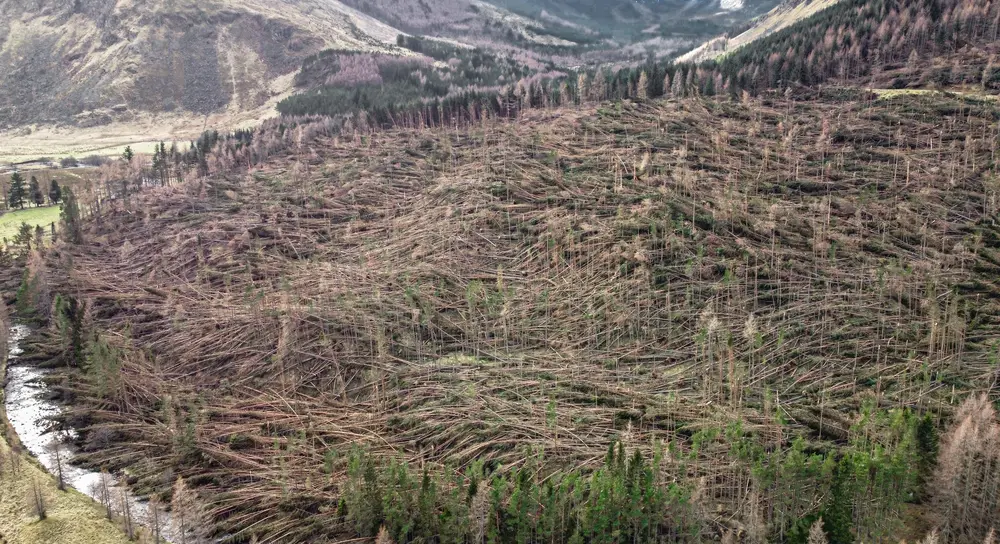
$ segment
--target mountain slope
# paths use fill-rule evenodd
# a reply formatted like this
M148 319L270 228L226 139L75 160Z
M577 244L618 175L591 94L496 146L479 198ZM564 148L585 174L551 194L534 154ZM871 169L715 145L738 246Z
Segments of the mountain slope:
M678 57L675 61L698 63L708 60L715 59L761 38L788 27L813 15L835 4L838 0L786 0L765 15L753 21L748 28L732 37L725 35L714 38L694 49Z
M0 1L0 67L0 127L32 123L74 121L77 125L101 124L142 112L184 112L199 114L228 110L249 110L263 105L272 95L288 89L290 78L305 57L327 47L391 50L397 31L333 0L243 1L210 0L195 2L190 0L135 2L120 0L43 1L26 4L17 0Z
M694 541L727 530L753 532L755 542L773 541L823 504L830 491L828 464L897 447L890 433L857 430L904 419L872 414L876 406L905 406L946 413L951 396L991 384L991 344L1000 332L996 179L986 170L998 140L995 104L935 96L873 102L862 92L839 90L786 99L780 93L741 103L715 98L526 111L517 123L481 122L469 128L367 132L310 141L308 125L275 127L222 145L211 177L151 191L89 223L81 245L61 245L49 258L52 289L86 299L94 349L111 356L72 377L93 463L129 469L143 487L162 490L165 471L196 481L222 531L277 542L323 542L373 534L382 520L394 530L406 524L389 511L361 511L362 479L354 457L358 449L444 474L437 500L447 501L462 470L484 463L498 474L482 489L499 497L485 516L505 542L518 542L508 519L542 530L544 509L509 510L521 488L509 486L520 466L547 475L597 465L616 438L652 458L656 439L671 443L663 470L682 503L694 502L695 518L657 520L656 533ZM872 539L899 534L906 491L895 490L894 454L872 458L860 474L879 478L858 488L857 532ZM247 174L224 169L282 140L288 148Z
M512 0L457 0L426 2L422 0L146 0L40 0L36 2L0 0L0 130L35 124L89 127L118 122L155 126L164 122L150 117L170 113L170 123L195 125L197 117L213 114L273 113L274 102L292 91L291 80L304 59L324 49L409 55L413 53L395 45L401 31L450 39L520 57L522 63L543 64L554 59L563 66L599 61L626 61L666 55L769 6L772 0L756 0L739 9L721 9L717 1L687 2L676 0L647 5L630 2L602 3L548 1L544 8L530 8Z

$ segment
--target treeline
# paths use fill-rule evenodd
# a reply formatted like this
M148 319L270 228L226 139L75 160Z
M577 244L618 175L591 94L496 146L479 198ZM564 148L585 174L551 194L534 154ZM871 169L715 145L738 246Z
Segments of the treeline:
M610 445L602 467L592 471L546 472L543 454L527 452L525 465L510 471L475 463L464 472L417 470L395 460L382 461L355 448L342 460L333 451L326 457L325 472L345 471L348 477L336 512L359 536L383 535L395 542L491 542L548 543L697 542L713 531L752 542L806 543L810 530L821 530L827 542L838 544L891 540L902 529L902 516L907 504L926 502L937 463L938 441L935 421L906 410L879 411L871 406L862 411L846 448L825 451L801 438L778 442L745 430L739 421L722 427L700 429L683 448L675 444L655 444L650 456L615 441ZM744 504L749 525L716 525L702 507L723 498ZM710 483L703 480L699 460L702 452L726 448L731 464Z
M278 104L278 112L287 115L346 115L366 112L380 124L390 123L403 112L420 109L425 105L448 98L454 100L457 95L465 96L464 102L485 99L479 97L494 94L502 87L539 73L555 73L551 63L531 69L511 57L493 54L478 48L461 48L441 41L400 35L397 44L418 54L408 57L330 50L306 58L295 84L310 90L287 98Z
M10 210L21 209L31 205L38 207L48 204L58 204L61 198L62 189L57 180L51 179L46 188L33 174L28 179L20 172L15 170L11 176L8 184L0 183L0 187L7 186L4 192L5 196L5 204L4 209Z

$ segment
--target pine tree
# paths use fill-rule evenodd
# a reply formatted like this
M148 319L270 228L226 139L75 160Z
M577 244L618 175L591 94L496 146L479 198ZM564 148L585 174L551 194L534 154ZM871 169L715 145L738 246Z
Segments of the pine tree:
M585 98L589 97L589 84L588 77L586 73L579 73L577 80L577 97L580 102L584 102Z
M47 511L44 493L44 488L37 478L33 478L31 481L28 499L33 514L37 516L39 520L45 520L47 517Z
M647 99L649 95L648 91L649 83L648 77L646 71L642 71L637 84L636 96L641 99Z
M11 184L9 189L7 201L8 205L8 209L12 209L16 208L23 209L24 207L26 196L26 190L24 184L24 178L19 172L15 171L11 177Z
M44 196L39 183L35 176L31 176L29 184L29 193L31 201L38 207L44 205Z
M917 422L915 436L918 461L917 484L918 493L921 500L925 498L928 492L927 485L931 478L933 470L937 463L939 445L938 433L932 417L928 414Z
M591 97L593 101L601 101L607 98L607 80L606 76L603 72L597 71L594 76L594 79L591 85Z
M393 540L384 526L382 526L379 531L374 544L394 544Z
M131 163L131 162L134 157L133 151L130 146L126 146L126 147L121 156L122 160L127 163Z
M62 203L60 216L66 238L70 243L79 244L83 242L80 212L78 203L72 190L67 187L65 191L65 196Z
M49 189L48 194L50 201L54 204L59 203L62 197L62 190L58 183L55 179L52 179L50 185Z
M823 517L825 519L824 528L830 544L852 544L854 540L851 530L853 522L852 513L851 494L849 489L851 474L853 470L853 461L850 456L842 458L834 472L832 487L824 510Z

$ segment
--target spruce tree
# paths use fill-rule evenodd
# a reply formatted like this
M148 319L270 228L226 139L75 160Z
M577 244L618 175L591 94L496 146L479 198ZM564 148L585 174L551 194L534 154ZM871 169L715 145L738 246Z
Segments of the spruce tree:
M646 71L642 71L637 84L636 96L641 99L647 99L649 96L648 90L649 84L649 79L647 75Z
M807 543L810 544L828 544L828 540L824 531L822 518L820 518L810 526Z
M19 172L15 171L11 178L11 183L8 194L8 209L13 209L16 207L20 209L24 209L26 194L26 190L24 184L24 178Z
M850 484L851 475L853 471L853 460L849 455L840 460L835 470L830 494L823 514L824 528L830 544L853 544L854 538L851 529L853 523Z
M928 414L918 421L916 427L916 445L918 464L917 480L918 496L922 501L928 494L927 484L932 477L932 473L937 463L939 444L938 433L932 417Z
M50 201L54 204L58 203L62 197L62 190L58 183L55 179L52 179L50 185L49 189L48 194Z
M64 196L60 216L67 240L71 243L77 244L82 243L82 233L80 212L78 203L72 190L67 187Z
M41 189L39 182L35 176L30 176L29 188L28 192L31 200L37 207L44 205L44 194Z
M976 544L981 543L1000 518L1000 427L996 411L990 398L984 395L970 395L959 409L949 430L942 437L938 463L931 489L931 505L941 532L942 541L960 544Z

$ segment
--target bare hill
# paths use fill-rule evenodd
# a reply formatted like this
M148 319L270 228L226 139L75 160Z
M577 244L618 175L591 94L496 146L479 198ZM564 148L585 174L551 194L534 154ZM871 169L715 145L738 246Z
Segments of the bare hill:
M517 56L522 64L539 67L549 61L573 66L590 62L641 60L648 55L665 56L750 15L772 0L758 0L719 12L717 2L663 2L649 6L633 3L547 2L547 10L529 9L519 2L467 0L275 0L150 0L146 1L110 0L36 1L0 0L0 127L11 139L22 134L8 131L31 125L103 126L118 121L145 130L162 122L150 116L167 115L166 124L198 125L198 116L226 114L240 120L272 113L275 102L293 91L291 80L305 59L323 50L413 55L412 51L395 45L399 33L417 33ZM62 152L38 142L40 155ZM579 7L579 21L553 15L571 13ZM21 155L8 149L0 149L1 155Z

